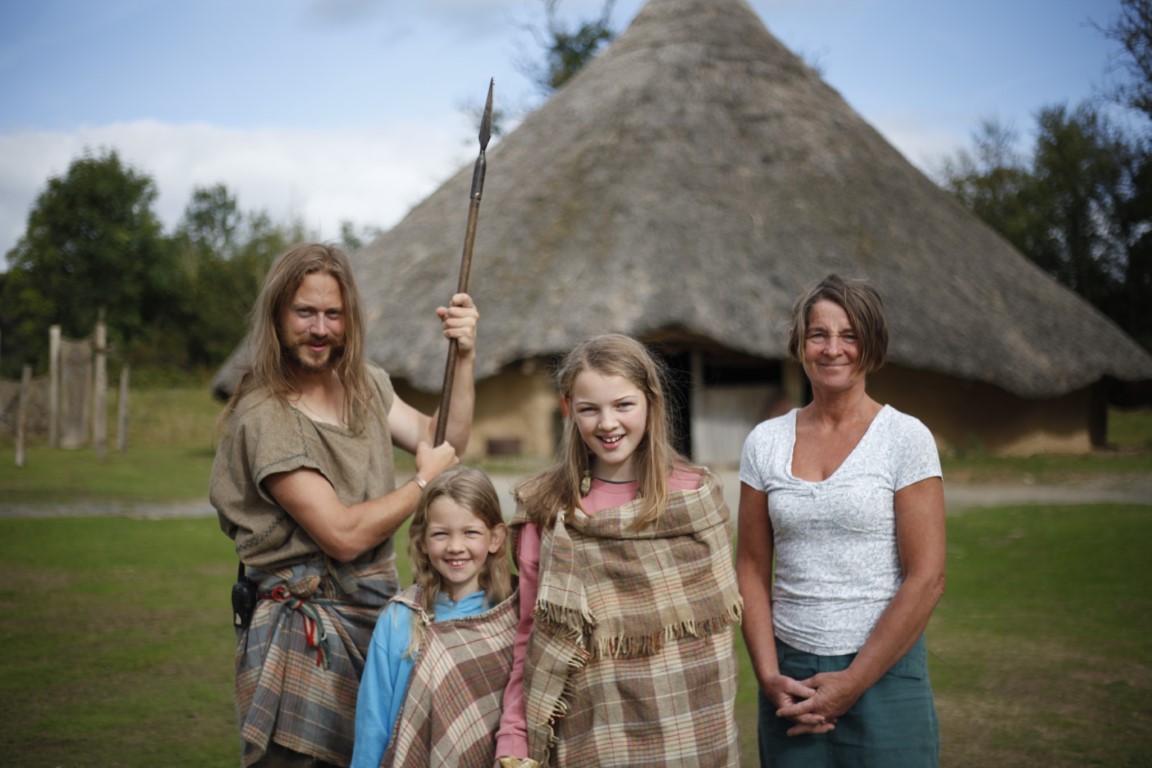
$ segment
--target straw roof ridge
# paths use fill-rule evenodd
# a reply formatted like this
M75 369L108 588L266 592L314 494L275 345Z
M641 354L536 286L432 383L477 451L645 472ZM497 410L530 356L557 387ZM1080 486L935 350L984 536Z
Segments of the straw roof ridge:
M624 33L517 128L490 147L469 288L481 312L477 377L488 377L514 361L561 353L589 335L613 330L651 339L670 327L741 353L769 359L784 358L791 302L806 285L830 272L872 280L885 298L891 333L891 362L992 384L1024 397L1050 397L1073 391L1109 375L1121 380L1152 380L1152 357L1099 312L1043 272L914 167L813 71L774 37L744 0L650 0ZM456 288L472 174L469 163L400 221L353 257L368 313L368 356L421 389L437 391L442 383L445 348L433 310L446 303Z

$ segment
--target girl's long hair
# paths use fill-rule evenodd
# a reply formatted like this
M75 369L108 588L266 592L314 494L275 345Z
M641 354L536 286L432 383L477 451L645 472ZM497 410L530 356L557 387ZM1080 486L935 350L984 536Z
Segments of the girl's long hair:
M284 402L295 389L292 362L283 349L280 326L285 309L290 305L305 277L315 273L328 275L336 280L341 290L344 320L344 345L335 358L334 368L345 389L345 417L351 431L357 432L362 426L373 401L364 352L364 322L362 304L347 256L338 248L320 243L308 243L295 246L277 258L265 279L250 316L250 330L247 343L250 354L250 364L223 412L219 423L223 426L243 395L250 391L261 391Z
M555 466L520 483L515 490L516 500L524 506L533 522L545 530L553 526L559 509L572 510L581 504L580 484L586 473L590 471L590 452L580 435L570 406L574 382L580 373L591 371L607 376L620 376L636 386L645 395L647 410L647 430L634 452L634 463L637 469L642 508L633 525L634 530L641 530L655 523L666 506L668 498L668 476L676 466L691 467L690 463L675 450L666 394L667 367L641 342L623 334L607 334L588 339L569 352L555 373L555 385L566 406L563 433Z
M432 503L442 497L447 497L472 513L491 531L505 524L497 493L489 477L480 470L461 465L445 471L427 484L416 507L409 529L408 553L416 583L421 587L422 608L428 617L434 616L436 598L443 589L443 577L432 565L425 543L429 510ZM507 599L512 593L508 536L503 541L495 553L490 553L479 575L479 585L486 592L485 601L488 606L495 606ZM412 638L407 653L414 658L423 640L424 628L422 622L413 622Z

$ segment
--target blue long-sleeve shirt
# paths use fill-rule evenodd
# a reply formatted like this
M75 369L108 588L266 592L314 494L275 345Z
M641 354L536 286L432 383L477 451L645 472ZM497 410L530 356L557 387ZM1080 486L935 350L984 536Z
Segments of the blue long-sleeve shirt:
M390 742L396 721L403 706L414 661L407 653L411 639L413 610L404 604L391 601L378 619L371 641L359 689L355 718L355 739L351 768L378 768ZM438 622L480 614L486 609L486 593L479 590L453 603L444 592L438 595L434 609L434 621Z

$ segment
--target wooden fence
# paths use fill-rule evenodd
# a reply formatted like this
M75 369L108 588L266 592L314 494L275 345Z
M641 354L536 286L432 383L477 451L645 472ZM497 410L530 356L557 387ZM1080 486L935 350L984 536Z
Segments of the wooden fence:
M27 443L30 435L46 436L51 448L77 449L91 445L103 461L107 446L107 399L108 393L106 328L101 320L91 337L77 340L62 338L60 326L51 326L49 336L49 375L38 379L33 377L31 366L25 365L18 386L0 380L0 424L13 435L16 445L16 465L24 467ZM126 449L129 406L129 366L125 363L120 372L117 422L117 448L122 454Z

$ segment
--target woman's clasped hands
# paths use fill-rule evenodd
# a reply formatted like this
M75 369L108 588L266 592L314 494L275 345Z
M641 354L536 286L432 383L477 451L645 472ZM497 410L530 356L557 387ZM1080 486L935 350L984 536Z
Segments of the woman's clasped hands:
M852 683L847 671L819 673L801 682L779 673L768 682L769 690L764 693L777 705L776 714L795 723L787 732L788 736L825 733L832 731L838 718L850 709L861 694Z

